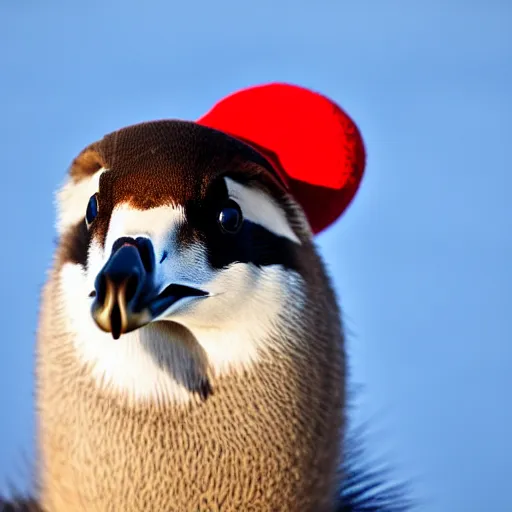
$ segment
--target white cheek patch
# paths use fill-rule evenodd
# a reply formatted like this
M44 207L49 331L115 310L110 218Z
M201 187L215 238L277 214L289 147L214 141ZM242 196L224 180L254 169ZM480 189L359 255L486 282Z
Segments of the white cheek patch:
M287 220L285 213L273 199L262 191L251 187L245 186L229 178L224 178L228 190L229 196L239 204L246 219L259 225L276 235L284 237L297 244L301 244L300 240L292 229Z
M217 273L215 277L206 287L212 296L195 304L189 311L179 312L172 318L189 328L205 351L213 370L218 375L232 371L242 371L249 368L265 357L270 347L281 349L286 345L295 343L289 337L282 334L302 324L304 318L303 311L306 306L305 285L301 275L277 265L258 268L251 264L237 263Z
M65 184L61 187L56 196L57 214L57 231L59 235L63 234L66 230L75 225L84 218L88 202L91 196L98 191L100 176L107 170L102 168L88 178L84 179L75 184L69 177Z

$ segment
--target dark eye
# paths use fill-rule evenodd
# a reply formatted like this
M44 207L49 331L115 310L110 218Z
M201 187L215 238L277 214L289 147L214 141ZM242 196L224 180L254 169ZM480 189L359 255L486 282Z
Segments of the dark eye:
M94 221L98 214L98 205L97 194L94 194L89 200L86 211L85 219L87 226L88 228L93 221Z
M243 216L240 208L238 204L234 201L230 200L220 211L218 215L218 222L222 232L229 234L236 234L240 229L242 225L243 221Z

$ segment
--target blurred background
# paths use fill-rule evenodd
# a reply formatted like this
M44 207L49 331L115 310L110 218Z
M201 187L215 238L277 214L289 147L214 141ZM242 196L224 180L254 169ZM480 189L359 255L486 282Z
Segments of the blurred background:
M512 2L488 0L270 1L247 2L92 0L82 3L59 0L1 0L0 7L0 155L2 183L3 242L0 257L1 283L0 304L4 317L0 354L0 492L6 492L9 482L27 489L34 452L33 354L39 293L54 249L53 194L73 157L87 144L124 125L157 118L197 119L223 96L242 87L272 81L287 81L312 88L335 99L358 122L368 149L368 166L361 189L346 214L317 240L335 281L348 331L353 384L359 386L352 419L369 424L368 455L390 463L394 480L410 480L412 494L424 511L512 511L512 496L507 490L512 471L512 411L508 392L512 386L512 220L510 148L512 135Z

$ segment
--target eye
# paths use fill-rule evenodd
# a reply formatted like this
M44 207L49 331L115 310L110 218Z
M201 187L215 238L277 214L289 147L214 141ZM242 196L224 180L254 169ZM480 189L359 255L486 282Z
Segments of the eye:
M93 221L94 221L98 214L98 205L97 194L94 194L89 200L86 211L85 219L87 227L89 227Z
M228 234L235 234L239 231L242 226L243 222L243 216L240 208L238 204L233 200L229 200L227 204L221 209L218 215L218 223L220 227L222 232Z

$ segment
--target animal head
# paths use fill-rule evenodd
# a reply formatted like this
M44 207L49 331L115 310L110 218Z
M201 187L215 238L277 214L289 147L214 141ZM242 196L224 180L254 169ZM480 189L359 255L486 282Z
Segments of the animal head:
M262 150L256 136L248 143L244 133L236 137L210 127L211 112L203 122L163 121L144 123L122 129L89 146L73 161L67 181L58 194L58 229L60 240L57 270L59 297L66 326L81 359L90 366L97 380L141 398L150 395L184 397L187 389L205 381L207 375L245 369L280 344L300 343L300 337L283 334L297 330L307 317L309 308L319 307L321 300L314 295L310 276L320 264L313 247L313 232L307 214L290 189L297 186L282 167L279 152Z

